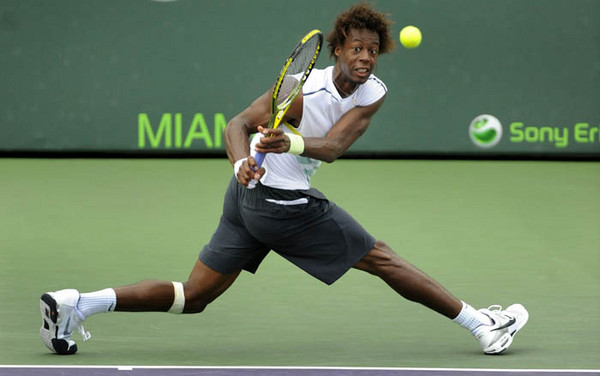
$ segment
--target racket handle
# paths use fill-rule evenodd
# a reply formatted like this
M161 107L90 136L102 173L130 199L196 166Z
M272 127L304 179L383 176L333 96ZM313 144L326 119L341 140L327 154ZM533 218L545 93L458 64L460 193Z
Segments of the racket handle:
M253 156L257 164L258 168L257 171L261 167L266 155L265 153L256 152ZM249 182L248 187L248 189L253 189L255 188L258 181L254 179L253 179Z
M254 158L259 168L261 167L263 162L266 154L264 153L257 152L254 156Z
M256 152L254 156L253 156L257 164L259 170L264 160L264 159L266 155L265 153ZM248 189L252 189L255 188L255 187L258 182L257 180L253 179L249 182L248 187Z

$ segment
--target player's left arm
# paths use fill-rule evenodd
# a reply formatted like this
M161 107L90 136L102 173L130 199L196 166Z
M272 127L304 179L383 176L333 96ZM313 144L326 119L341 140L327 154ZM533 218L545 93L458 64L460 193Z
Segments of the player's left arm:
M385 96L371 105L353 108L341 117L324 138L305 138L305 148L302 155L330 163L342 156L353 143L364 134L368 127L373 116L379 109L385 100Z
M325 137L320 138L310 137L304 138L304 150L301 155L330 163L334 161L346 152L349 147L366 131L374 114L379 110L385 100L385 96L371 105L355 107L342 116ZM281 153L289 151L289 141L281 129L266 129L259 126L259 131L265 135L273 135L272 137L264 138L256 146L257 151ZM291 108L290 112L294 113Z

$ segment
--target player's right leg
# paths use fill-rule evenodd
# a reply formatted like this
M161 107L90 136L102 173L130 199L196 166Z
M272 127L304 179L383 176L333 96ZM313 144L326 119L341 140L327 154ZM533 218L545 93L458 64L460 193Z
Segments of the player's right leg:
M43 342L50 350L59 354L74 354L77 350L77 345L71 338L75 330L79 331L85 341L91 337L83 328L83 322L91 314L114 311L147 312L195 313L202 312L208 304L215 300L219 296L235 281L240 271L229 274L219 273L198 260L185 283L162 281L144 281L136 284L98 291L86 294L81 294L76 290L70 289L44 293L40 299L40 310L42 317L42 325L40 332Z
M230 274L223 274L212 269L198 259L187 281L178 286L178 282L156 281L145 281L132 285L118 287L114 289L116 294L116 302L115 311L127 311L131 312L152 311L178 313L198 313L203 311L205 307L223 293L236 279L240 271ZM180 304L183 311L177 312L177 308L173 306L176 300L184 299L184 304ZM177 296L177 290L183 288L184 295Z
M113 311L151 311L181 313L195 313L203 311L205 307L224 292L235 280L242 269L253 273L270 249L262 244L246 231L244 224L240 220L239 208L246 195L256 195L259 189L249 190L237 183L236 179L232 177L225 196L223 211L219 224L210 241L203 249L187 281L183 283L163 281L145 281L132 285L106 289L80 295L77 290L63 290L42 295L40 306L43 323L40 333L45 344L52 351L62 354L72 354L78 350L71 336L77 328L83 334L82 322L91 314ZM89 336L85 334L84 339Z

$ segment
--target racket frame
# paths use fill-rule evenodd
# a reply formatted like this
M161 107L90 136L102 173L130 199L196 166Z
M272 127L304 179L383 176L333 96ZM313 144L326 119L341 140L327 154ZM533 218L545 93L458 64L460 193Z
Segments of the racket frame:
M286 60L276 80L271 98L271 113L267 127L275 129L280 125L286 112L301 90L315 65L323 45L323 35L320 30L316 29L311 31L295 46L290 55ZM299 82L285 99L282 103L277 103L279 93L289 67L300 52L305 44L313 37L318 37L318 42L309 65L302 74ZM264 160L265 154L261 153L257 153L254 157L257 163L259 168Z

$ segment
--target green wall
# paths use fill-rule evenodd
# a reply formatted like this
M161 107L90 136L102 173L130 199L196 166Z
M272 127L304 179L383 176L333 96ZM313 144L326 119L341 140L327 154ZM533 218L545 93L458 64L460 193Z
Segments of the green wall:
M297 3L278 0L166 1L1 0L0 5L0 151L191 153L223 153L222 131L227 121L269 87L288 52L303 34L314 27L328 32L336 15L354 2L308 0L306 14L297 14L301 8ZM385 105L375 117L366 135L353 146L350 152L401 155L451 154L473 156L600 156L600 1L596 0L383 0L374 2L377 8L392 15L395 37L404 25L417 25L425 36L421 47L410 51L399 46L393 53L381 56L376 74L385 81L389 90ZM501 122L502 136L497 145L485 148L475 145L470 136L470 123L481 114L491 114ZM332 63L325 52L319 59L318 68Z

